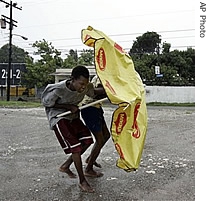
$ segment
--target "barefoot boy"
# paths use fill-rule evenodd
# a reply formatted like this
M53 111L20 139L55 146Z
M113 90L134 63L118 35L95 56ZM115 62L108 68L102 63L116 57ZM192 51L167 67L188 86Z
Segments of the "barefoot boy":
M59 170L68 174L71 178L75 178L76 176L69 168L73 161L79 177L79 186L82 191L89 192L94 192L94 189L90 186L85 177L83 171L82 165L81 156L86 150L93 142L93 140L90 132L80 119L78 107L77 105L82 101L85 95L92 97L96 94L104 93L104 91L98 90L94 90L93 84L89 82L89 72L87 68L83 66L76 66L72 71L71 77L69 80L65 80L58 83L48 85L43 92L41 99L45 109L50 126L50 129L54 130L54 131L59 142L65 153L66 154L71 154L65 163L61 166ZM67 111L72 111L69 115L62 116L61 118L56 116Z

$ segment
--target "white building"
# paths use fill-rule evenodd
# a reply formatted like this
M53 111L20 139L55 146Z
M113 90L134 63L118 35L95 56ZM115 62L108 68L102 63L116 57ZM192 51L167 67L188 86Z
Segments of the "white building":
M66 79L69 79L72 71L72 69L66 68L64 69L56 69L56 72L51 74L52 75L56 76L55 77L55 83L59 82ZM94 66L86 66L89 71L90 75L90 79L91 78L95 75L96 75L96 71Z

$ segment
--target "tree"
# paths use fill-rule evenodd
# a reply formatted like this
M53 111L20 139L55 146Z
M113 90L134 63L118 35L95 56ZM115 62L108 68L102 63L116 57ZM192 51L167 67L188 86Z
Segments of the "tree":
M81 52L80 56L79 57L76 50L74 51L75 50L70 50L69 53L63 63L63 68L72 68L77 65L79 64L82 65L93 65L94 63L94 55L93 50L87 50L83 49Z
M164 52L164 50L162 55L160 55L160 61L161 65L165 65L168 66L177 72L177 77L181 78L180 79L178 83L175 85L194 85L195 83L195 50L191 48L188 48L187 51L182 51L176 50L169 52Z
M38 61L34 62L33 58L29 57L27 57L26 62L26 67L27 71L23 75L23 83L21 83L27 87L27 88L31 88L35 86L39 87L43 87L50 83L54 83L54 78L51 74L55 72L56 68L61 68L62 66L63 61L61 57L60 58L61 53L56 49L52 46L52 43L48 43L47 41L43 39L43 41L37 41L31 45L34 47L38 49L35 53L35 54L40 56L40 58Z
M133 60L136 71L137 71L145 84L151 84L152 81L154 77L154 71L153 66L155 66L156 60L156 56L154 55L150 55L144 54L146 55L142 55L142 59L137 59Z
M83 50L78 58L77 51L70 49L69 53L64 61L61 57L61 53L56 49L52 46L52 43L50 43L43 39L43 41L37 41L31 46L37 48L36 52L35 50L35 55L39 55L40 59L34 62L33 58L28 56L26 59L26 66L27 72L23 73L22 80L22 85L26 86L28 88L33 88L34 86L39 87L37 88L43 87L50 83L54 83L54 76L52 75L56 70L58 68L72 68L77 65L79 64L84 65L93 65L94 61L94 59L93 50Z
M25 63L25 59L28 54L28 53L24 51L25 50L14 45L12 45L12 63ZM9 44L5 44L7 45L2 46L0 50L0 63L8 63L9 57Z
M129 54L135 58L142 58L140 57L144 54L158 54L159 52L159 46L161 42L160 35L155 32L146 32L141 36L137 37L133 44L131 49L130 50Z
M69 52L69 54L67 54L67 58L65 59L64 60L62 68L72 68L77 65L78 61L78 55L76 49L75 51L71 49Z
M180 53L183 58L184 58L185 62L186 62L184 67L182 71L182 76L187 80L188 84L195 85L195 49L189 48L188 47L187 51L181 51Z
M163 48L162 53L164 54L165 53L169 53L170 52L171 44L169 43L164 42L162 48Z
M94 65L94 53L92 49L88 49L88 50L83 49L78 60L78 64L85 65Z
M137 39L133 44L131 49L129 53L133 60L135 68L140 75L144 83L148 85L169 85L173 86L194 85L195 83L195 52L192 48L188 48L187 51L182 51L176 50L170 51L171 45L170 43L164 42L162 46L162 52L160 51L161 43L160 35L155 32L146 32L141 36L137 37ZM163 77L157 77L155 73L155 67L157 64L160 68L160 74L163 74Z

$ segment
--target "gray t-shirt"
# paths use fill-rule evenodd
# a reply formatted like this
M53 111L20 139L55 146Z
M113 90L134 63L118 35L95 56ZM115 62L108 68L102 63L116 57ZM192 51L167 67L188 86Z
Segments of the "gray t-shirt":
M76 118L79 118L79 113L71 113L62 117L56 117L57 115L68 111L67 109L61 108L63 109L53 107L55 103L60 104L71 104L78 105L83 99L85 95L87 95L91 97L94 97L94 88L92 83L89 83L84 91L80 93L79 92L70 90L66 85L66 82L69 80L65 80L58 83L52 84L47 85L47 86L43 92L41 98L42 103L45 108L50 127L50 129L53 129L53 126L61 119L67 119L71 121L72 120Z

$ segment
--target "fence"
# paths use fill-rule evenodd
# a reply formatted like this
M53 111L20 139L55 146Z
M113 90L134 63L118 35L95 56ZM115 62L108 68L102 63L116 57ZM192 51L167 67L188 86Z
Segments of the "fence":
M188 87L184 86L182 87L164 86L146 86L146 102L148 103L153 102L172 103L195 103L195 87Z
M10 89L10 96L16 97L23 96L32 97L30 96L35 96L35 89L28 89L24 87L18 86L12 86ZM0 86L0 97L6 97L6 86Z
M195 87L187 87L183 86L183 87L163 86L147 86L145 87L146 91L146 101L147 103L154 102L175 103L195 103ZM40 99L42 91L44 90L44 88L36 89L31 89L27 90L26 88L18 86L13 86L15 87L11 87L10 94L11 97L18 97L22 96L29 97L35 96L38 99ZM0 96L2 99L6 98L6 87L4 86L0 86Z

